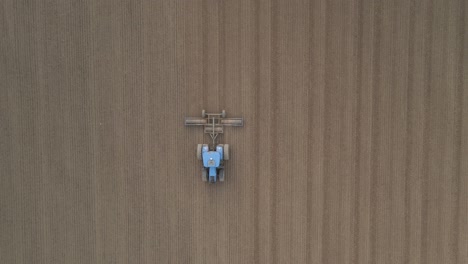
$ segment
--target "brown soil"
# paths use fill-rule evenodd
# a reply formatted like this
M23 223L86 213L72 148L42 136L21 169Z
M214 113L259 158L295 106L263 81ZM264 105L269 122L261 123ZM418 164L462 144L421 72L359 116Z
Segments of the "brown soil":
M30 1L3 0L0 7L0 263L405 263L468 263L468 164L467 7L463 0L403 1L325 1L233 0L155 1L151 0L99 1ZM201 181L201 163L196 158L196 144L209 142L201 128L183 126L184 116L200 116L202 108L210 112L225 109L228 116L245 118L244 128L227 128L219 143L229 143L231 152L225 183L209 184Z

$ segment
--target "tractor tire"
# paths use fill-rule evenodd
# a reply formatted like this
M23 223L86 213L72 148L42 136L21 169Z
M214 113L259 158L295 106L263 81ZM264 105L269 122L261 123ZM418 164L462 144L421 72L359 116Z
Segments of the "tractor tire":
M221 117L224 118L226 117L226 113L225 110L222 110Z
M205 118L206 116L206 112L203 108L202 113L202 118Z
M202 170L202 180L203 182L207 182L208 178L207 175L207 171L204 167Z
M224 144L223 149L223 159L225 160L229 160L229 146L228 144Z
M225 174L225 169L222 169L220 170L218 175L219 179L220 182L224 182Z
M202 144L198 144L197 147L197 159L200 160L202 159Z

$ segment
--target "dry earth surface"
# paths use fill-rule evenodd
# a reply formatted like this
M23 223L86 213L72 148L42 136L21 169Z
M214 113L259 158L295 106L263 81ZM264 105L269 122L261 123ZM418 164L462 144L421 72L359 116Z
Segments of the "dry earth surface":
M0 10L0 263L389 263L468 263L468 17L468 3L463 0L291 0L190 0L163 1L141 0L101 1L41 0L2 0ZM201 182L201 165L195 154L196 144L209 141L200 128L185 128L183 122L184 116L198 116L203 108L210 112L226 109L228 115L245 117L245 128L227 128L220 141L232 146L226 182L214 185Z

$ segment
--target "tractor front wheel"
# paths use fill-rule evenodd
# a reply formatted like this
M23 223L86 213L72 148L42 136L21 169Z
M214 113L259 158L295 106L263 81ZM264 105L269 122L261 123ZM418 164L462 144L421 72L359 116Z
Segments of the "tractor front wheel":
M225 169L222 169L220 170L218 176L219 174L219 178L220 182L224 182L225 174Z
M202 170L202 181L205 182L207 181L207 171L204 167Z

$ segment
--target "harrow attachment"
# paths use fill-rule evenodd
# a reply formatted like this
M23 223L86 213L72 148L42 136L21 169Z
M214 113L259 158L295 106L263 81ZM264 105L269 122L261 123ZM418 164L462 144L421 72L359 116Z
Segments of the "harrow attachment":
M243 118L226 118L226 113L224 109L221 113L206 113L205 110L202 110L202 117L185 117L185 126L204 126L204 133L209 134L213 142L213 146L215 145L217 136L220 134L224 133L224 127L227 126L243 127Z

